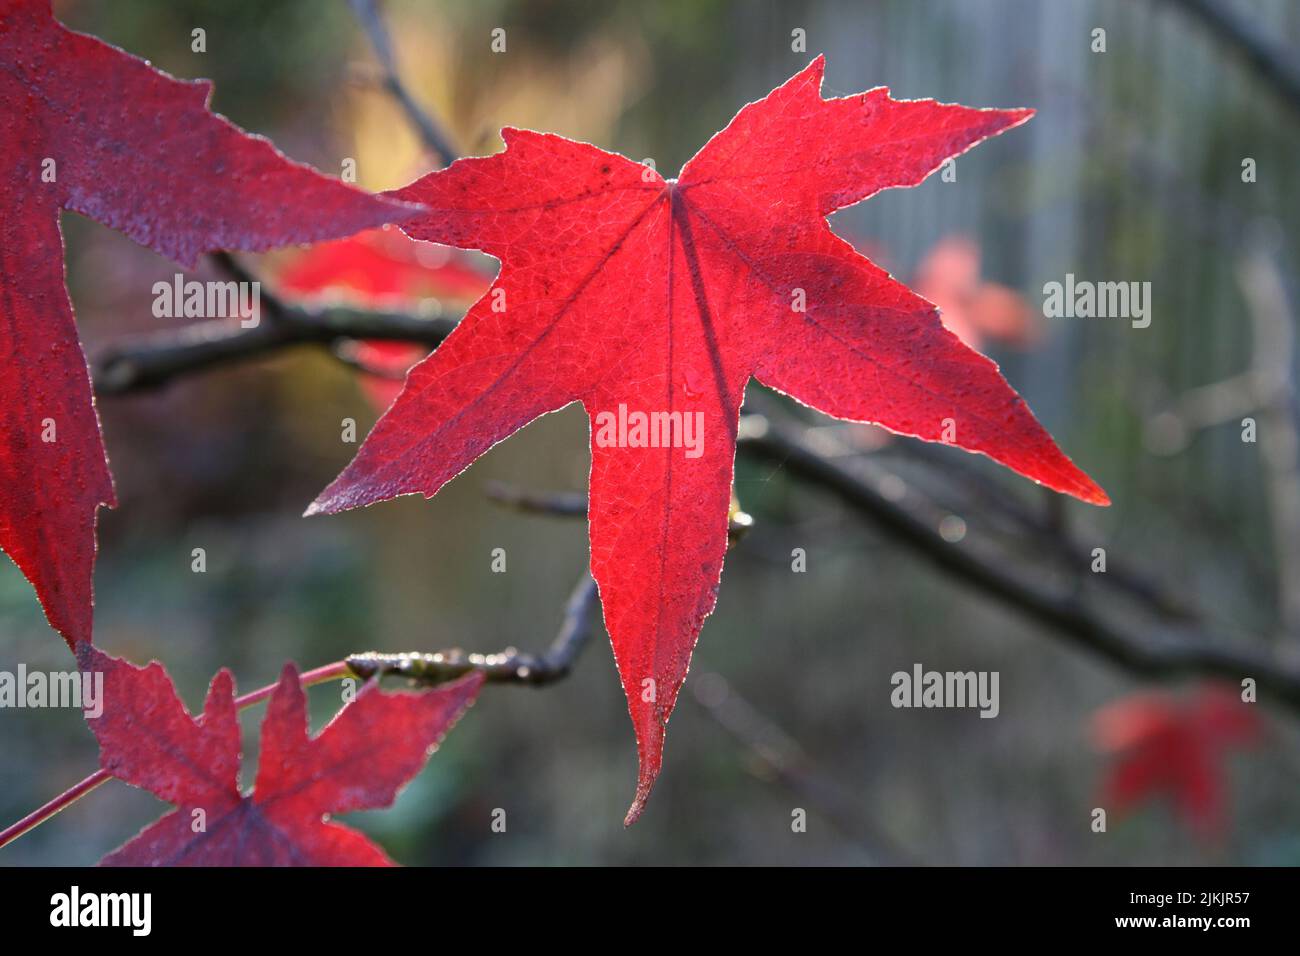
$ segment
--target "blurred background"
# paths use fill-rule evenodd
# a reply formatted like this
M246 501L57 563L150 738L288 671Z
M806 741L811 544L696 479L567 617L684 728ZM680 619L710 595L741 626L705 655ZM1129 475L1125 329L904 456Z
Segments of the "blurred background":
M895 96L1039 110L1033 121L962 156L955 180L888 192L833 217L834 229L941 306L952 329L995 360L1066 451L1107 489L1115 504L1104 511L1054 497L985 460L790 409L837 458L891 477L949 539L1096 607L1138 635L1188 621L1209 639L1300 659L1300 513L1295 404L1300 103L1250 66L1224 32L1178 0L581 3L511 0L391 1L385 7L403 79L467 155L497 151L503 124L557 132L675 171L737 111L825 52L827 96L888 85ZM1300 864L1300 714L1262 698L1245 721L1202 681L1146 682L941 572L778 464L739 458L735 493L755 527L732 551L668 734L663 776L640 823L623 829L636 768L632 730L606 638L599 628L569 679L542 689L491 685L392 810L349 816L404 864L1102 864ZM534 423L481 459L431 501L411 497L335 517L300 518L303 509L354 455L339 424L351 417L364 437L392 387L313 347L98 401L121 507L101 512L95 643L114 655L163 661L192 709L217 668L230 666L243 692L274 681L287 658L309 669L359 650L543 649L587 558L584 521L519 514L487 500L492 480L535 491L583 491L588 468L586 419L576 405ZM117 0L56 2L60 18L181 77L215 80L214 109L333 176L352 158L363 187L399 187L436 165L384 89L367 39L344 0ZM395 296L462 310L494 264L378 235L332 252L292 250L246 261L262 275L305 294ZM68 283L88 354L183 321L153 317L151 286L179 269L109 230L65 213ZM17 819L96 768L96 747L78 711L6 711L0 733L0 824ZM0 864L91 864L163 811L155 798L114 781L0 852ZM0 669L63 670L69 659L19 571L0 562ZM890 674L925 669L1000 671L1001 714L892 708ZM1096 281L1151 282L1151 321L1043 317L1043 286L1069 274ZM1257 37L1299 55L1300 5L1282 0L1220 0ZM405 267L379 283L364 252L378 248ZM250 785L261 708L243 713ZM312 690L317 722L338 708L335 688ZM1107 550L1107 580L1089 568L1094 547ZM390 349L372 358L403 367L415 356ZM1107 832L1092 832L1092 808L1108 808ZM491 573L492 549L506 549L508 572ZM206 53L191 52L192 29L206 30ZM806 550L807 572L791 572L793 548ZM507 811L506 833L490 829L494 808ZM191 571L193 548L205 549L206 572ZM1257 420L1257 441L1242 441L1246 417ZM791 830L797 808L807 810L806 833Z

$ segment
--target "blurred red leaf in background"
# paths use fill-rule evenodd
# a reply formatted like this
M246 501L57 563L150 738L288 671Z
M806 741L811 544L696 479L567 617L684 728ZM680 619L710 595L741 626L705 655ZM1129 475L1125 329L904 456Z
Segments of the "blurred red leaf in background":
M1252 707L1230 687L1209 685L1184 698L1156 691L1136 694L1109 704L1093 715L1092 734L1097 748L1112 757L1103 786L1104 802L1113 813L1122 816L1152 799L1169 798L1184 824L1202 838L1216 838L1224 832L1227 822L1227 788L1224 764L1227 752L1254 744L1262 736L1263 723Z
M278 273L278 285L283 292L298 299L324 299L343 301L368 309L409 308L426 299L470 303L486 293L491 277L467 263L464 254L447 246L414 240L397 230L384 228L366 231L344 239L318 244L298 255ZM350 355L357 363L377 374L360 373L359 384L368 400L378 411L386 410L401 391L405 373L429 351L423 345L397 341L369 340L359 342Z
M980 272L981 255L979 245L967 236L952 235L939 240L930 250L914 272L912 284L916 292L940 307L943 324L969 346L979 350L987 339L1024 349L1032 346L1042 334L1037 314L1022 295L1007 286L984 281Z

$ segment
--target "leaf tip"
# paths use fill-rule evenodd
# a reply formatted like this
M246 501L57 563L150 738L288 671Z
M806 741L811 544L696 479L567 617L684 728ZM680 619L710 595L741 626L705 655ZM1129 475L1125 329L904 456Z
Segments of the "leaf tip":
M318 497L310 503L303 513L303 517L310 517L318 515L331 513L328 506L324 493Z
M518 141L530 131L511 126L502 126L499 132L500 137L506 148L508 150Z
M785 84L811 82L813 86L813 92L820 98L824 76L826 60L825 54L821 53L814 57L804 69L800 71Z
M644 808L648 795L648 791L643 795L640 787L638 787L637 794L631 806L625 815L624 824L625 828L630 827L638 820Z
M1055 489L1072 496L1085 503L1101 507L1108 507L1112 502L1105 490L1086 473L1069 461L1072 474L1070 483L1059 486Z
M223 667L215 674L210 682L205 713L211 705L226 699L233 700L235 693L235 684L233 675L229 669Z
M652 762L647 762L643 757L640 765L636 792L632 803L625 817L624 826L629 828L639 819L648 801L659 773L660 765L657 759Z
M1037 111L1033 108L1015 108L1002 111L1011 119L1010 128L1023 124L1035 116Z
M1109 507L1112 503L1111 499L1105 491L1098 484L1097 486L1094 481L1091 485L1088 496L1082 499L1088 503L1101 507Z

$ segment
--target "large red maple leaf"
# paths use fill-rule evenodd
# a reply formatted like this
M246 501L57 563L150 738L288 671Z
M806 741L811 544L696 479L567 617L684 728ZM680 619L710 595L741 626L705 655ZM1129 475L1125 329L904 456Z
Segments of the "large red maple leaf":
M474 699L484 679L478 672L425 693L383 693L371 682L314 738L309 738L306 699L295 666L287 663L269 701L262 725L260 762L254 791L246 796L239 790L240 740L232 676L224 669L213 679L201 717L190 717L161 664L139 668L82 643L76 651L82 671L104 673L103 713L87 720L101 747L101 767L119 779L147 790L177 807L103 860L104 865L335 866L391 865L389 857L362 833L325 819L330 814L390 806L399 791L423 766L429 754Z
M266 140L243 132L205 107L212 87L206 81L182 82L95 38L67 30L51 16L49 0L0 0L0 145L6 170L0 176L0 544L33 584L52 626L71 644L91 638L95 520L98 507L116 502L92 397L91 384L64 283L60 209L80 212L189 267L207 250L255 250L346 235L409 215L410 207L364 193L287 159Z
M664 732L703 622L714 606L723 561L739 408L750 377L824 412L986 454L1036 481L1096 504L1108 501L1100 488L1064 456L991 363L942 328L936 309L854 251L830 230L826 215L886 188L916 185L950 156L1029 118L1030 110L980 110L929 101L895 101L883 89L827 101L819 93L824 61L820 58L765 98L746 107L670 181L626 158L556 136L506 128L504 153L460 161L391 194L426 204L430 212L402 226L414 238L485 251L503 262L499 278L448 339L408 376L406 388L347 467L307 512L334 512L414 492L430 496L486 450L540 415L580 400L593 421L589 523L591 562L638 739L640 772L628 822L638 817L660 768ZM660 417L659 447L642 447L631 413L678 417ZM687 447L686 425L699 423L702 448Z

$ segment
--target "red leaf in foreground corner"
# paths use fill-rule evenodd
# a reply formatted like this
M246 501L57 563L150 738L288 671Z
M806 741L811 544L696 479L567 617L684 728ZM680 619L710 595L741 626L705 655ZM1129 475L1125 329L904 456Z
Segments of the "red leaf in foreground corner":
M210 83L177 81L136 58L91 37L69 31L52 18L48 0L2 0L0 10L0 145L6 160L0 180L0 544L33 584L51 624L72 645L92 635L92 582L97 508L116 504L87 372L64 282L60 209L80 212L185 265L193 265L201 252L218 249L256 250L343 235L409 215L412 209L353 189L285 158L266 140L247 134L206 109Z
M687 164L676 182L621 156L556 136L506 128L504 153L455 163L392 194L426 204L431 211L403 226L414 238L483 250L503 261L499 278L446 341L408 376L406 388L350 464L307 513L335 512L412 492L430 496L489 448L538 416L578 400L593 421L590 514L591 564L638 739L640 773L628 823L639 815L660 768L664 731L704 620L714 606L723 561L739 408L750 377L841 419L876 422L894 431L937 441L955 426L954 444L988 455L1036 481L1096 504L1108 501L1101 489L1065 457L990 362L943 329L935 309L833 235L825 216L889 187L916 185L950 156L1029 118L1030 110L980 110L928 101L894 101L884 89L826 101L819 94L824 62L820 58L764 99L746 107ZM637 423L653 413L653 433Z
M1262 723L1253 709L1230 687L1204 687L1188 700L1161 693L1136 694L1106 706L1094 716L1093 735L1099 749L1114 756L1104 786L1104 802L1120 816L1143 802L1163 796L1172 800L1187 827L1206 838L1221 834L1226 822L1226 802L1223 761L1226 751L1254 743L1262 732Z
M119 779L147 790L177 807L103 860L103 865L266 865L363 866L392 864L385 853L361 833L326 820L326 815L389 806L400 789L423 767L427 757L474 699L482 683L481 673L424 693L385 693L369 684L314 738L309 738L306 697L293 664L287 664L272 695L262 725L260 764L254 791L248 796L239 791L240 739L231 675L224 669L213 679L201 718L191 717L177 696L169 676L157 661L141 669L84 643L77 648L80 669L105 674L102 716L87 719L101 747L100 766Z

